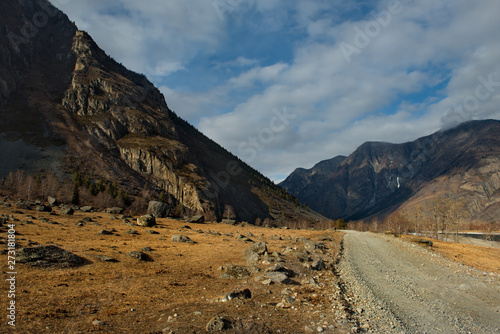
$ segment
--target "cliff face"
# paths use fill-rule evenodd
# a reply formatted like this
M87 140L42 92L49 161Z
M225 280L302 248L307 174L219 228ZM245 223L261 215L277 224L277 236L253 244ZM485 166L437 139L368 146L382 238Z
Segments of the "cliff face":
M231 206L239 219L253 221L257 218L294 219L311 221L324 218L291 202L281 190L260 174L189 125L169 109L162 94L142 75L130 71L106 55L87 33L78 30L65 15L44 0L19 0L0 3L0 105L0 152L19 151L19 156L0 159L0 178L13 169L36 170L53 170L62 175L75 171L91 171L94 175L111 180L133 192L142 189L146 183L158 191L165 190L191 211L220 217L227 206Z
M328 171L323 171L322 178L314 178L313 169L304 175L304 171L294 172L281 185L313 209L330 218L362 219L374 215L378 215L403 205L435 196L445 196L456 199L465 199L469 205L469 209L478 217L482 216L488 211L496 212L496 208L500 203L499 193L500 185L500 121L476 121L462 124L456 128L421 138L413 142L401 144L377 143L365 143L346 159Z

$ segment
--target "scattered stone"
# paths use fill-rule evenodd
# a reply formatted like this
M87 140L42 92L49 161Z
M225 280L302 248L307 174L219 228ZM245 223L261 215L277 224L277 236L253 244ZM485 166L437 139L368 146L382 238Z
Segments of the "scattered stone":
M163 218L167 217L170 212L171 206L166 203L161 202L157 201L150 201L149 204L147 213L153 217L158 218Z
M146 214L145 216L140 216L142 217L137 218L137 225L145 227L152 227L156 225L156 220L154 216L150 214Z
M93 207L91 206L82 206L81 208L80 206L80 211L85 212L91 212L93 211Z
M311 260L307 251L303 251L305 252L294 252L293 255L302 262L307 262Z
M287 275L283 273L277 272L270 272L264 274L264 277L270 280L274 283L278 283L287 284L289 281L289 279Z
M218 315L214 317L207 323L206 327L206 331L210 333L215 332L219 332L230 328L230 321L223 317L219 315Z
M237 238L236 236L237 240L245 242L251 242L253 243L254 241L246 236L240 234L239 236L238 234Z
M79 227L82 227L86 225L84 223L80 221L81 222L77 222L75 225Z
M267 251L267 247L266 243L262 242L258 242L246 249L243 253L243 257L247 257L246 256L251 254L264 255Z
M96 319L91 323L95 326L103 326L107 325L107 323L103 321Z
M157 235L160 234L159 232L151 230L147 230L144 232L151 234Z
M92 222L93 221L92 218L88 217L84 217L83 219L82 217L82 221L87 222Z
M40 205L36 207L36 210L40 212L51 212L52 210L52 208L50 206Z
M291 296L287 294L283 296L282 299L281 303L278 304L277 307L285 308L289 308L292 307L296 300Z
M111 208L107 208L105 211L106 213L115 215L119 215L123 213L124 209L119 207L113 207Z
M49 196L47 200L50 206L54 206L58 205L58 201L54 198L50 196Z
M72 207L68 206L63 206L61 209L60 213L63 215L73 215L74 213L74 211Z
M25 263L31 266L36 267L48 268L50 267L65 268L81 266L87 263L87 260L70 252L53 245L41 246L23 248L18 251L16 260L21 263Z
M126 233L133 235L138 235L139 234L136 230L130 229L132 230L128 230Z
M111 235L114 233L111 231L106 230L102 230L97 234L104 235Z
M326 269L326 265L322 258L320 258L312 262L310 269L317 271L320 271Z
M151 258L146 254L140 251L132 251L128 253L127 252L127 256L137 259L141 261L151 261Z
M204 216L200 215L196 215L194 216L189 218L188 221L190 223L204 223Z
M111 262L113 263L118 262L117 260L112 257L104 255L93 255L95 258L101 261L106 262Z
M224 271L220 278L231 279L229 278L240 279L245 278L251 276L251 273L256 273L260 270L258 267L252 266L245 266L229 264L224 268L223 269Z
M191 243L196 243L193 240L186 236L182 235L173 235L171 240L174 242Z
M234 291L227 294L220 300L223 301L229 301L233 299L240 298L244 299L248 299L252 298L252 295L250 290L248 289L243 289L245 290L238 291Z

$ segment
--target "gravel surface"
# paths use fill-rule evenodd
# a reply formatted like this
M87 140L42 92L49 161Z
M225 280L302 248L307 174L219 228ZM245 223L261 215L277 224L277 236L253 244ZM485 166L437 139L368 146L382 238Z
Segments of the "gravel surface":
M349 231L345 234L343 256L339 264L338 271L345 297L354 316L358 318L361 332L377 333L500 333L500 275L482 272L444 259L419 246L389 236Z

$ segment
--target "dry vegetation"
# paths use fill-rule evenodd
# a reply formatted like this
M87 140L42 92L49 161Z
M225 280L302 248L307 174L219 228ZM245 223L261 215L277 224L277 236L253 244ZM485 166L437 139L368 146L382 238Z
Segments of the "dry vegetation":
M303 333L306 326L324 325L326 331L344 332L349 324L348 314L343 307L336 276L331 269L339 255L341 233L332 231L293 230L219 224L189 224L179 220L160 219L154 229L125 225L124 218L102 213L87 213L77 212L71 216L63 216L56 209L54 214L16 208L12 201L12 207L0 207L0 215L11 215L8 221L16 224L18 248L39 245L54 245L87 259L88 264L75 268L36 268L17 262L17 333L171 333L205 333L207 322L216 315L222 315L231 322L233 328L227 333L275 333L278 329L283 333ZM291 284L277 284L265 285L255 280L255 276L239 279L223 279L221 268L229 264L248 265L241 253L253 243L241 241L238 235L245 235L253 240L266 242L270 254L275 251L279 253L284 265L296 273ZM305 239L322 240L328 249L320 250L330 269L318 271L309 270L292 254L283 255L283 250L288 246L301 251ZM225 302L217 301L227 293L248 288L253 296L249 299L235 299ZM197 243L191 244L171 242L174 234L185 234ZM278 307L285 291L297 301L287 308ZM150 257L150 261L142 261L129 257L126 253L141 250ZM263 270L279 262L271 256L270 262L259 261L256 265ZM314 278L319 285L301 284L305 278ZM117 262L104 262L97 258L104 255L114 258ZM15 332L2 321L0 332ZM0 305L5 305L7 296L1 293ZM99 234L101 230L113 231L112 235ZM3 263L7 263L7 257L4 253L0 258ZM3 228L1 241L5 243L5 233ZM128 234L131 229L137 230L137 234ZM337 313L332 311L338 306Z

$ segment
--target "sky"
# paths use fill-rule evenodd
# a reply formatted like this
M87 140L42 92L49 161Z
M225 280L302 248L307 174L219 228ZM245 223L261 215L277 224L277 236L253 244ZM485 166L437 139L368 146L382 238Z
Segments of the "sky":
M103 50L130 69L145 74L163 93L170 108L208 136L274 181L281 181L297 167L310 168L320 161L351 153L365 141L406 142L473 119L500 119L500 1L492 0L260 0L50 0L83 30L88 31Z

